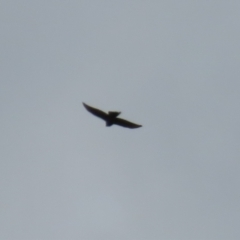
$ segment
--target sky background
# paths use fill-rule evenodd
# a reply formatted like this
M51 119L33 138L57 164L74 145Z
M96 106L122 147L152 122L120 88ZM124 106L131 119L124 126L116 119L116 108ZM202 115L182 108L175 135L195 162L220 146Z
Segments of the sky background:
M62 0L22 1L1 0L0 5L0 213L0 239L7 240L78 240L240 240L240 109L240 0L196 0L156 0L100 1ZM122 111L120 116L144 126L133 130L114 126L106 129L104 122L88 113L82 105L82 101L106 111Z

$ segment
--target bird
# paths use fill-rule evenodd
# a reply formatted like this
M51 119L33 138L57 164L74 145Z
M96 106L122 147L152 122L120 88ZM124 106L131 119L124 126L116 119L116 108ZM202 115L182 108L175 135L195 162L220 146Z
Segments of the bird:
M123 127L132 129L142 127L142 125L136 124L121 118L118 118L118 116L122 113L120 112L114 111L110 111L107 113L106 113L103 111L96 108L90 106L83 102L83 105L86 109L88 111L92 114L100 118L106 122L106 127L109 127L115 124Z

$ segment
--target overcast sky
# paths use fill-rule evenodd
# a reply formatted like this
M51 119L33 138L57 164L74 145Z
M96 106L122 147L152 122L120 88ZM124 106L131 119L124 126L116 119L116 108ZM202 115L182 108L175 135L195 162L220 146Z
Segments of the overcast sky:
M157 0L85 1L77 0L59 1L1 0L0 5L0 204L0 239L7 240L200 240L240 240L240 235L240 12L240 0ZM82 105L82 101L106 111L121 111L121 117L144 126L134 130L115 126L107 128L104 122L88 113Z

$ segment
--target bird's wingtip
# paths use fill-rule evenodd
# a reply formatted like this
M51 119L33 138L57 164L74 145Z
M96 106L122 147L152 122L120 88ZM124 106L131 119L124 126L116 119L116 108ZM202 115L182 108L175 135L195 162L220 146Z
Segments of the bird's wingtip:
M82 102L83 105L87 110L88 106L86 103Z

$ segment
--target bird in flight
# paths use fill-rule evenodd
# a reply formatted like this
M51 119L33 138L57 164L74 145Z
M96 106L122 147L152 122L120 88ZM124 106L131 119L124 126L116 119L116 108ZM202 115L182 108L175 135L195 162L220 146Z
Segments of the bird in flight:
M84 103L83 104L87 111L88 111L94 115L106 121L106 126L109 127L113 125L113 124L128 128L132 128L130 129L142 127L142 125L139 125L128 121L117 117L119 116L121 112L111 111L110 111L107 113L104 112L98 109L92 107Z

